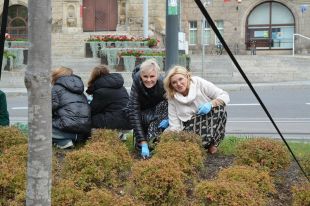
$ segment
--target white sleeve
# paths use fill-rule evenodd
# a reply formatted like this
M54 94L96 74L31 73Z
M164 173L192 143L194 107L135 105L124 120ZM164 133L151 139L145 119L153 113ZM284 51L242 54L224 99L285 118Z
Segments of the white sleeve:
M169 123L169 127L164 131L181 131L182 129L182 124L181 120L177 117L176 105L174 104L172 100L168 100L168 111Z
M208 81L201 78L200 79L201 85L203 93L211 99L211 100L218 99L222 100L225 104L226 105L228 104L230 100L229 96L227 92L219 88L212 83Z

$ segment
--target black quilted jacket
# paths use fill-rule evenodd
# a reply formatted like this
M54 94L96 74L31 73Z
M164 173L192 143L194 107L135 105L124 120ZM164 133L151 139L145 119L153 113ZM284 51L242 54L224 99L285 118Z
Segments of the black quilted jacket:
M52 123L53 127L67 132L76 133L89 133L91 128L91 115L90 108L87 102L87 99L83 92L84 92L84 86L81 78L75 75L65 76L61 77L57 80L52 88L52 116L53 118Z
M97 128L120 129L131 129L130 125L123 110L127 105L129 98L127 91L123 85L124 84L124 80L121 74L116 73L112 73L100 77L94 82L93 86L87 89L87 93L93 95L93 99L91 103L90 102L92 117L92 127Z
M128 115L130 122L133 127L134 133L137 143L143 141L147 141L145 132L147 128L144 128L142 123L141 112L150 109L154 108L157 104L164 100L165 91L163 85L163 78L159 77L158 81L154 87L149 89L144 86L142 81L140 77L140 73L138 70L133 76L133 81L130 94L130 98L127 107Z

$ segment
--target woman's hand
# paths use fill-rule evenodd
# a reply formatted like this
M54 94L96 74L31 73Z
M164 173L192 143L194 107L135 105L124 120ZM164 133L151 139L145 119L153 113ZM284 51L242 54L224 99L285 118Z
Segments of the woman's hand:
M147 142L143 141L142 143L141 141L141 155L143 159L149 158L150 157L150 153Z
M212 107L212 104L209 102L204 104L199 106L197 114L199 115L203 115L207 114L211 111Z

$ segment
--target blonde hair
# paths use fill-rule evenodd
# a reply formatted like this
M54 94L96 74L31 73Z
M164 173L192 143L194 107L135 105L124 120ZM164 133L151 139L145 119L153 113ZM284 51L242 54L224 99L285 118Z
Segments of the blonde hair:
M65 76L69 76L73 74L73 70L70 68L64 67L62 66L58 68L52 70L51 77L51 84L54 85L55 83L60 77Z
M159 74L160 68L157 62L153 57L152 59L148 59L143 62L140 67L140 73L144 72L148 72L152 70L155 70L157 77Z
M104 76L110 73L110 72L107 65L102 65L104 64L100 65L99 65L94 68L93 69L91 73L90 78L88 82L88 87L92 86L97 79L102 76Z
M166 91L166 95L168 99L172 99L174 96L176 92L172 86L171 84L171 80L172 76L176 75L177 74L181 74L187 77L189 82L191 81L191 74L186 68L176 65L178 66L175 66L171 69L169 71L164 79L164 87ZM189 83L188 86L189 88Z

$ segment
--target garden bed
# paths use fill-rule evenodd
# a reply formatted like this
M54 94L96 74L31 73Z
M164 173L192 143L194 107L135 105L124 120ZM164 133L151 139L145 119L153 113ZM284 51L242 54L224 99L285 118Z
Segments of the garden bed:
M217 154L211 155L205 153L201 146L201 141L198 136L188 133L164 133L160 143L156 146L152 158L148 160L141 160L133 147L131 133L125 143L121 142L118 138L118 133L111 130L96 130L86 144L77 145L75 149L69 150L62 150L54 149L52 205L128 205L186 205L190 206L203 205L252 205L281 206L294 205L298 206L309 205L310 201L310 186L306 179L300 171L296 163L292 161L290 155L281 141L260 138L254 139L243 139L232 137L225 138L220 146ZM4 170L0 170L0 203L4 205L21 205L25 198L25 180L27 149L26 138L15 128L0 128L0 163ZM301 163L309 173L309 144L292 143L293 151L302 159ZM306 188L296 192L291 187ZM15 172L11 173L13 167Z

